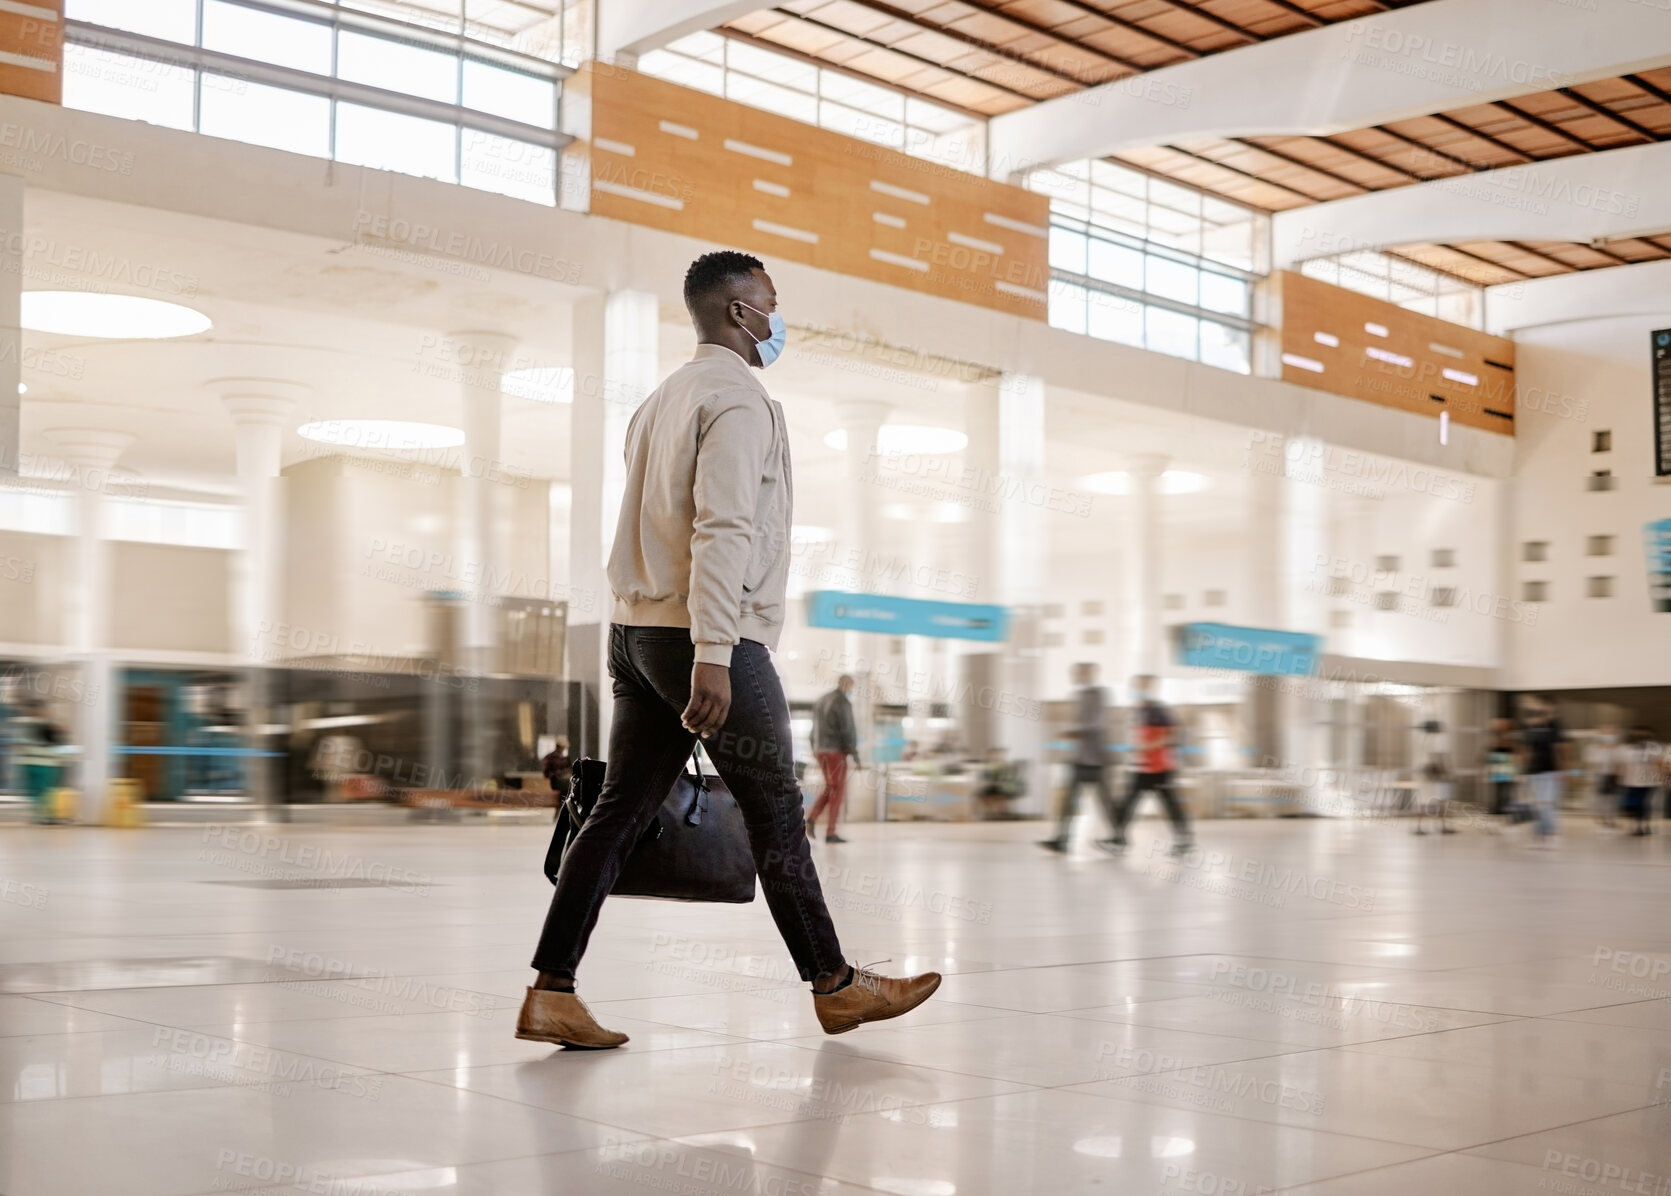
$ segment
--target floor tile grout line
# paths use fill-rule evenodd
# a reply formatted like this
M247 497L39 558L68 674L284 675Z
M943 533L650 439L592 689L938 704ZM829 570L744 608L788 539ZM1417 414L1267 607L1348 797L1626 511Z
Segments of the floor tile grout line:
M947 1075L989 1083L1015 1085L1018 1091L1041 1089L1047 1087L1028 1082L959 1071L922 1064L879 1059L850 1050L838 1049L844 1057L881 1063L886 1062L897 1068ZM801 1051L817 1052L813 1046L800 1044L800 1039L815 1037L810 1035L794 1035L777 1039L761 1039L743 1038L736 1040L743 1043L782 1046ZM712 1050L718 1047L736 1044L708 1043L658 1049L658 1053L689 1050ZM513 1066L505 1063L491 1064L484 1063L461 1069L422 1069L426 1071L447 1070L469 1071L478 1068ZM418 1073L407 1072L395 1074L414 1076ZM986 1096L1005 1095L1002 1093L990 1093Z
M649 1131L635 1130L575 1114L566 1113L543 1106L470 1088L461 1088L436 1079L430 1079L426 1073L402 1073L402 1078L413 1079L446 1089L465 1092L555 1115L583 1121L632 1134L641 1134L658 1141L678 1141L682 1145L690 1145L680 1138L709 1134L743 1132L811 1122L838 1120L816 1116L804 1117L792 1117L782 1121L773 1121L748 1125L729 1125L697 1131L686 1135L660 1135ZM1014 1092L974 1093L960 1097L951 1097L924 1103L923 1107L936 1107L979 1100L988 1100L1003 1096L1016 1095L1022 1092L1043 1090L1033 1085L1022 1085L1016 1081L993 1081L1001 1083L1012 1083L1020 1085ZM991 1077L966 1077L991 1081ZM794 1169L791 1165L774 1164ZM915 1069L918 1065L904 1065ZM503 1064L482 1066L508 1066ZM920 1070L937 1070L922 1067ZM843 1117L855 1115L845 1113Z
M1316 1177L1297 1184L1285 1186L1276 1190L1278 1196L1303 1190L1305 1187L1351 1179L1355 1177L1386 1171L1402 1166L1425 1162L1458 1154L1457 1151L1441 1150L1434 1153L1393 1163L1373 1166L1345 1172L1336 1175Z
M1223 1117L1273 1130L1286 1129L1298 1129L1310 1132L1355 1138L1408 1149L1435 1151L1440 1154L1463 1153L1500 1142L1512 1141L1518 1138L1549 1134L1593 1121L1603 1120L1657 1107L1651 1103L1645 1106L1623 1109L1574 1122L1538 1128L1481 1144L1450 1148L1436 1147L1429 1144L1403 1141L1395 1139L1374 1137L1342 1131L1303 1126L1278 1120L1274 1121L1233 1112L1206 1111L1209 1115ZM1151 1106L1147 1102L1095 1092L1087 1092L1083 1094L1100 1099L1180 1111L1178 1106L1168 1105ZM1322 1180L1307 1180L1308 1185ZM1385 1168L1369 1168L1376 1171ZM1396 1167L1403 1164L1389 1164Z

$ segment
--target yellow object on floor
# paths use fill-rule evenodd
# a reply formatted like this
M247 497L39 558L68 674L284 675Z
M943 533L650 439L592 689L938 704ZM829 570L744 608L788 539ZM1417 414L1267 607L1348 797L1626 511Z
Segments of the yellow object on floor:
M144 791L141 782L130 777L110 781L109 794L110 802L107 814L107 824L113 827L133 828L145 826Z
M80 795L78 790L66 787L52 789L48 797L49 817L64 822L72 822L77 818L80 802Z

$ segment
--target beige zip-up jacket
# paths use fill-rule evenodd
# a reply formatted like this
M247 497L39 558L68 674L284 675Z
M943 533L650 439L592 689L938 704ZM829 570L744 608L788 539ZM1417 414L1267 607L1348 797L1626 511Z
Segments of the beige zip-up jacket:
M689 627L697 662L730 666L732 647L742 638L776 648L785 615L792 495L791 461L784 414L742 357L719 345L701 344L690 361L667 378L636 411L627 430L625 452L627 475L618 526L606 573L614 596L613 621L628 626Z

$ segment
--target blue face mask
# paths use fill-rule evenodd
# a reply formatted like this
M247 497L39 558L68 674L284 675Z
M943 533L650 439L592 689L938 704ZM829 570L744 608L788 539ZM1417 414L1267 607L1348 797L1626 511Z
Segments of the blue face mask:
M762 367L770 366L782 353L786 345L787 335L786 323L780 313L775 311L769 314L763 312L746 303L741 304L753 311L767 316L770 335L765 341L754 337L745 325L741 325L746 333L755 341Z

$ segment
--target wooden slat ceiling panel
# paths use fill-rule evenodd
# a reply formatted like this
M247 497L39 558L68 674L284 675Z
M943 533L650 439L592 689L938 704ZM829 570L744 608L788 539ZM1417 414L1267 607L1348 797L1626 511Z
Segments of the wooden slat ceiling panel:
M1326 25L1426 2L1422 0L788 0L729 24L721 29L975 114L994 116L1104 82ZM1671 71L1670 67L1320 137L1274 136L1214 139L1122 151L1110 159L1270 212L1472 173L1671 139ZM1606 245L1477 243L1400 247L1397 254L1476 282L1497 282L1671 257L1670 234Z
M1412 261L1479 286L1497 285L1521 280L1523 276L1518 273L1465 253L1453 247L1429 244L1416 244L1398 247L1391 255Z

